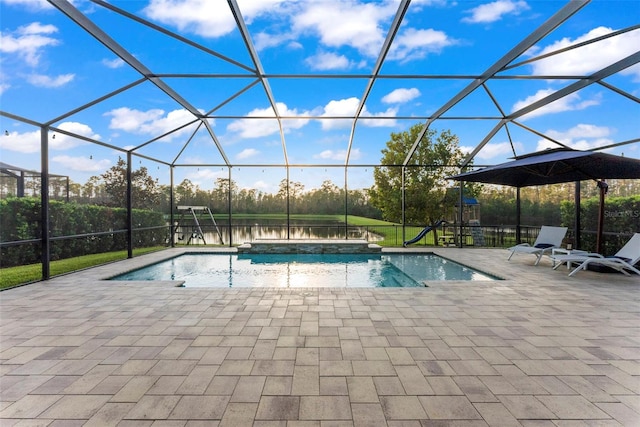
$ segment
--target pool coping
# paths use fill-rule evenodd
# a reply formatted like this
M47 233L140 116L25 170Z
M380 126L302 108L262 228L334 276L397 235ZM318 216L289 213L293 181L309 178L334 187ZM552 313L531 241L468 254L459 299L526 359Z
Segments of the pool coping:
M154 264L185 254L193 253L230 254L241 254L236 247L194 247L184 247L170 248L146 254L100 266L93 267L76 273L81 275L84 271L91 272L98 277L98 280L115 283L154 283L159 284L168 283L175 287L185 288L179 285L185 282L179 280L171 281L153 281L113 280L112 277ZM504 269L494 269L484 263L476 263L461 256L478 248L467 248L463 249L455 248L390 248L382 247L378 254L433 254L448 260L476 270L481 273L498 278L491 280L474 280L473 283L478 283L500 281L508 281L509 277L505 273ZM432 280L420 282L430 285L457 283L469 283L469 280L447 280L443 281Z

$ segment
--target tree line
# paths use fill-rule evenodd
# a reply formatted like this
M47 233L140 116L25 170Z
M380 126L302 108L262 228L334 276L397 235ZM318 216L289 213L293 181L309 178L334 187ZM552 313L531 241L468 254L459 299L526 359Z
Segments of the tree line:
M447 200L447 190L459 184L449 182L446 177L457 173L465 154L460 150L458 137L449 131L427 130L406 165L402 167L422 129L422 124L417 124L406 131L392 134L381 154L380 165L373 169L374 184L371 188L347 190L327 179L319 187L307 190L303 183L282 179L276 193L269 193L253 188L239 188L235 181L219 177L211 190L202 189L187 178L174 187L174 205L207 205L216 214L238 213L253 214L289 213L296 214L348 214L414 225L433 224L453 208L451 200ZM50 179L50 198L80 203L122 208L126 206L127 162L120 157L117 163L101 175L93 176L82 185L57 176ZM573 199L574 183L521 188L522 223L531 225L560 224L560 202ZM482 223L488 225L515 224L515 188L466 183L464 190L466 196L479 200ZM142 166L131 173L133 208L157 211L166 213L170 212L170 187L159 183L158 179L151 176L147 168ZM609 184L609 197L640 195L640 180L612 180ZM598 191L595 184L586 182L582 186L582 198L597 197ZM15 180L3 179L0 183L2 194L14 194ZM31 179L24 186L33 194L39 194L40 179Z

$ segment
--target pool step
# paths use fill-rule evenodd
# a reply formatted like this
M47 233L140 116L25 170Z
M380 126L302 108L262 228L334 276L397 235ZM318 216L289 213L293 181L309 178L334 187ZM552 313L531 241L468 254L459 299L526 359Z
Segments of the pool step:
M238 253L302 254L336 254L343 253L347 254L374 253L380 253L382 249L381 245L371 244L365 240L272 240L264 239L245 243L237 247Z

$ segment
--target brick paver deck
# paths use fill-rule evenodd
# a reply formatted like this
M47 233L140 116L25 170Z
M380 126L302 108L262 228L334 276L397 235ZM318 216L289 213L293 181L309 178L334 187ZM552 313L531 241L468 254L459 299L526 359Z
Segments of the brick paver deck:
M345 426L640 426L640 278L584 271L569 279L565 267L552 271L548 259L533 267L534 257L517 256L507 263L505 250L445 248L435 251L508 279L494 282L434 282L424 289L269 288L200 289L175 287L173 282L107 282L99 279L170 254L171 250L68 275L0 293L0 425L5 426Z

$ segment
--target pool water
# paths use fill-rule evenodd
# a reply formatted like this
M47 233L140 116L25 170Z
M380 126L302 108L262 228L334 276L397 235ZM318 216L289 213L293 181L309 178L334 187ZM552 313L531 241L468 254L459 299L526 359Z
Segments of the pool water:
M433 254L390 254L386 255L354 254L311 254L287 255L273 254L185 254L110 278L118 281L161 280L184 281L184 287L389 287L425 287L424 281L463 280L496 280L496 278Z

